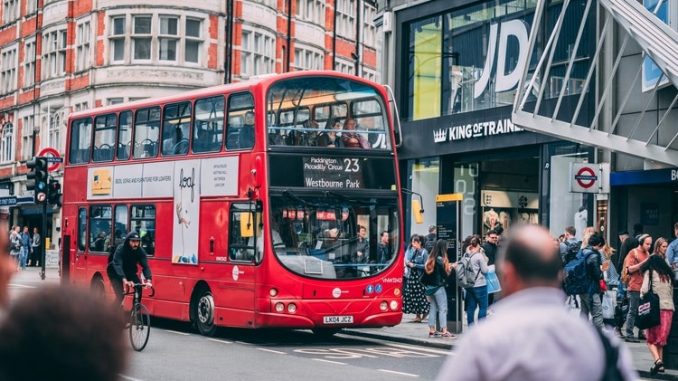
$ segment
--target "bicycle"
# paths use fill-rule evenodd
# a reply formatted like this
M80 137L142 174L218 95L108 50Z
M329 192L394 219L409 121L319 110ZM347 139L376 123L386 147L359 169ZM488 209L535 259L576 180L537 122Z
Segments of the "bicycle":
M142 288L147 288L147 285L142 283L134 283L133 288L134 291L127 291L122 295L133 295L132 307L130 312L129 327L128 325L130 342L134 350L141 351L146 347L150 334L150 315L146 307L140 302L141 296ZM156 290L151 286L151 292L149 296L150 297L154 296ZM129 285L125 287L129 289Z

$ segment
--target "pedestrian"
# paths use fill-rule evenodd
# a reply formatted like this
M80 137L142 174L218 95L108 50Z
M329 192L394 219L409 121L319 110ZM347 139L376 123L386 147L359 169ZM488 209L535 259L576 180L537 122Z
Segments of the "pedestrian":
M127 364L127 352L120 317L114 308L98 295L93 294L89 290L67 286L42 287L24 294L10 307L6 318L0 326L0 380L7 381L49 380L57 381L84 380L115 381L119 379Z
M447 251L448 245L447 240L437 240L425 264L425 273L422 278L422 282L426 287L425 293L427 299L430 304L430 310L428 322L429 328L429 338L435 337L451 338L455 336L447 330L447 295L445 287L447 278L452 270L453 266L449 261L447 257ZM436 330L436 318L440 328L440 332Z
M22 270L26 269L28 257L30 253L30 237L29 230L28 226L24 226L22 233L20 233L21 250L20 253L20 265Z
M678 279L678 221L674 225L674 235L675 239L672 240L667 249L666 255L668 263L673 270L675 275L673 279Z
M481 246L484 252L488 259L488 265L491 266L495 264L498 247L497 245L499 236L494 229L487 232L485 243ZM488 295L488 306L493 305L495 293L493 293Z
M605 241L601 234L595 233L588 238L588 245L582 249L578 255L585 259L588 285L588 292L579 295L581 302L581 315L585 320L589 320L589 313L593 323L597 328L602 329L603 325L602 300L602 291L600 285L603 275L601 271L601 252L605 245Z
M34 227L33 232L31 243L31 262L32 266L40 266L42 259L40 248L41 237L39 231L37 227Z
M406 267L409 268L409 272L404 289L403 312L407 314L415 314L416 316L412 322L422 322L429 313L430 306L425 296L425 288L420 279L424 271L424 267L429 253L422 246L422 238L416 234L411 237L410 246L406 254Z
M662 237L660 237L655 241L653 251L652 249L652 254L661 256L667 263L668 264L667 254L668 244L667 239Z
M20 263L21 249L21 245L20 228L18 225L14 225L10 233L9 239L10 243L10 255L15 261L17 265L17 272L21 268Z
M430 225L428 228L428 233L425 238L424 248L427 250L430 254L433 249L436 243L437 237L437 226L435 225Z
M577 240L576 235L576 229L572 226L567 226L564 231L564 241L560 245L560 251L561 257L563 264L567 264L570 261L575 258L579 251L583 247L581 241Z
M469 326L473 324L475 319L475 315L476 307L478 310L478 320L484 319L487 315L488 301L488 293L485 275L489 270L487 264L488 260L484 253L480 244L480 237L474 234L470 240L464 256L469 258L470 268L475 275L474 278L473 287L465 288L466 298L465 297L467 320Z
M531 381L553 380L564 381L599 380L607 370L621 372L618 379L633 380L638 378L633 369L629 351L615 338L598 331L595 327L570 313L564 304L565 295L561 289L561 260L548 231L538 225L526 225L511 228L497 259L497 266L504 296L495 306L495 315L471 328L461 339L442 367L436 380ZM606 351L606 347L618 350L618 359L615 364L608 364L607 359L613 350Z
M652 241L652 237L647 234L643 234L638 239L639 246L630 251L625 260L624 264L624 268L622 272L622 281L627 281L627 296L629 300L629 308L626 320L625 335L628 342L638 342L634 337L634 332L635 320L637 316L640 297L640 291L643 279L643 275L640 270L642 265L649 257ZM639 330L638 336L638 340L644 340L645 338Z
M641 297L647 293L650 289L650 283L653 292L659 296L660 318L660 325L645 330L646 342L649 350L654 359L654 363L650 369L650 373L664 372L663 355L663 348L666 346L672 323L672 318L675 307L673 301L673 272L665 261L663 257L656 255L651 255L649 259L642 265L640 270L643 274L643 282L640 291Z

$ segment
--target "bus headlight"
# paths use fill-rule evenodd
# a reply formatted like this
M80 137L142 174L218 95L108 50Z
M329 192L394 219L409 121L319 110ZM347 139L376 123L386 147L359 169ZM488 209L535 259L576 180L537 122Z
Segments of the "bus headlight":
M380 308L383 312L387 311L388 307L388 305L386 301L382 301L380 304Z
M396 296L400 296L401 292L399 288L395 288L394 291L394 295Z
M287 307L287 309L288 313L292 314L296 313L297 309L297 307L294 303L290 303Z
M269 291L269 295L272 297L274 297L278 295L278 290L274 288L271 288Z
M398 302L396 301L391 301L390 303L390 307L393 311L397 310L398 306Z
M275 308L276 312L280 313L284 312L284 310L285 308L283 303L279 302L275 304Z

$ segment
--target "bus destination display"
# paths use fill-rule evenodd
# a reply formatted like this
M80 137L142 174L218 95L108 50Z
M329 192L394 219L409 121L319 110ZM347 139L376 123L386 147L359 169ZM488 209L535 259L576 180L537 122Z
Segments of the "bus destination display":
M303 167L304 183L305 187L314 188L349 189L358 189L362 188L362 168L360 160L355 158L318 157L312 156L303 158Z

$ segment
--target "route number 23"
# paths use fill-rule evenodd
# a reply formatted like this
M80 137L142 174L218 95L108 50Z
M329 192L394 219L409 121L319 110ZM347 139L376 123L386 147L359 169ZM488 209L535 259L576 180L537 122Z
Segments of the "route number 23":
M352 158L345 158L343 159L344 163L344 171L347 172L351 172L355 173L360 171L360 167L358 159Z

